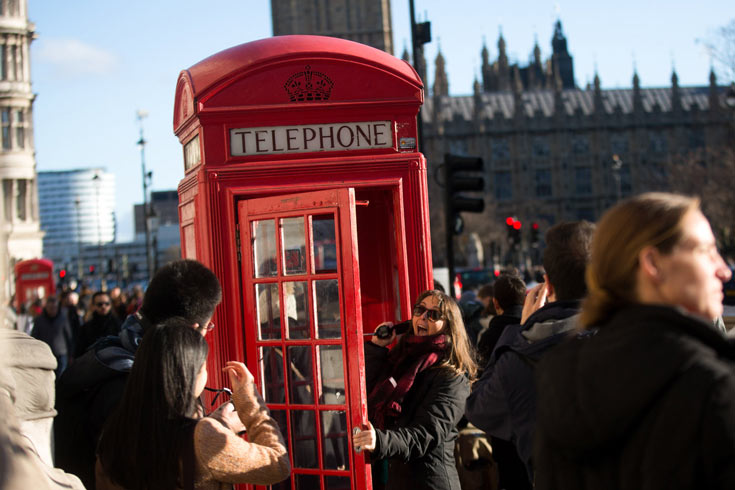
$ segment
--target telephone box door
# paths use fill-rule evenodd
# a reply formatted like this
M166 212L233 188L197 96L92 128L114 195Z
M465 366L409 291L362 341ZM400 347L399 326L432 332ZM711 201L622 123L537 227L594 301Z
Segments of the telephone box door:
M254 373L264 398L287 441L292 464L292 476L272 488L298 490L366 489L370 484L369 468L363 456L351 450L351 430L367 421L364 382L364 370L354 189L344 188L245 200L240 202L238 213L240 233L246 358L249 369Z

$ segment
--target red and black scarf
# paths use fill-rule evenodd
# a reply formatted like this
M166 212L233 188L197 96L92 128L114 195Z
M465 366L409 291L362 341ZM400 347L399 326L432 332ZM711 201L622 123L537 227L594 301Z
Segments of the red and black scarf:
M399 351L389 357L389 364L383 377L375 386L368 397L369 418L378 429L385 429L388 418L395 418L400 415L404 398L412 386L418 374L434 365L443 358L448 346L446 335L440 334L429 336L417 336L410 334L403 339L402 345L396 347Z

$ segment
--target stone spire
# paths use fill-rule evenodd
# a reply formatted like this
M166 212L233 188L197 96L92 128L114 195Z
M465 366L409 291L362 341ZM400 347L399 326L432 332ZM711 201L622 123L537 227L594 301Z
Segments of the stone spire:
M675 70L676 69L672 69L671 84L672 82L671 100L672 110L676 112L681 111L681 94L679 85L678 80L678 76Z
M493 83L492 79L493 79L492 69L491 65L489 61L489 51L488 51L485 39L483 37L483 47L481 53L482 62L481 69L483 90L487 92L492 90Z
M593 94L594 111L596 114L601 115L604 113L603 101L601 91L601 84L598 72L596 69L594 79L594 96Z
M714 113L720 110L720 101L718 93L717 80L716 75L712 66L710 70L709 81L709 96L708 94L709 108L711 113Z
M506 44L501 31L498 39L497 46L499 52L497 62L498 90L511 90L511 75L509 67L509 62L506 51Z
M404 45L404 47L401 58L404 61L410 64L411 60L410 59L410 55L409 53L406 45Z
M433 96L445 96L449 95L448 86L448 79L446 71L445 62L444 58L441 52L440 46L435 61L435 73L433 89Z
M639 77L637 73L637 70L634 66L633 85L633 109L635 113L642 113L643 109L642 104L642 98L640 86L640 81Z

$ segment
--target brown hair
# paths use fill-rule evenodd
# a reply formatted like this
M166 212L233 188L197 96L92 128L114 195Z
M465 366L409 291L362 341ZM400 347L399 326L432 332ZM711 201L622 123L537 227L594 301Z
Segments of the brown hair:
M638 269L638 257L641 250L649 246L653 246L663 253L669 253L682 236L681 221L688 212L699 209L699 199L670 193L646 193L625 200L606 212L598 223L593 239L591 257L586 273L588 295L583 304L580 320L584 328L598 325L607 320L616 309L624 305L637 302L636 293L636 273Z
M448 337L449 351L441 365L450 368L460 375L466 374L473 381L477 372L477 367L467 335L461 312L456 302L446 294L438 290L427 290L419 295L416 304L420 303L424 299L430 296L434 297L438 303L438 308L444 320L444 325L441 332Z
M543 257L543 266L555 293L556 301L578 300L584 297L587 291L585 283L585 271L589 261L592 238L595 230L595 225L587 221L580 221L560 223L548 229L545 236L546 247Z

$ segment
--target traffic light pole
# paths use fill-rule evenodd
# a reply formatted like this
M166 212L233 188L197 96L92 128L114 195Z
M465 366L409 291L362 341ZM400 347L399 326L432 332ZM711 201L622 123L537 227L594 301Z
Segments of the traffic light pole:
M449 163L445 156L445 160L443 168L444 172L445 214L445 244L448 274L448 290L447 292L450 297L455 297L454 287L455 277L454 238L455 230L454 226L455 216L452 203L452 182L451 171Z
M463 222L459 212L466 212L481 213L484 209L484 198L467 197L459 193L464 191L479 192L484 191L484 179L482 174L476 175L483 171L483 161L480 157L461 156L449 154L445 154L443 169L444 173L445 233L450 295L454 296L455 265L454 252L454 235L463 232Z

